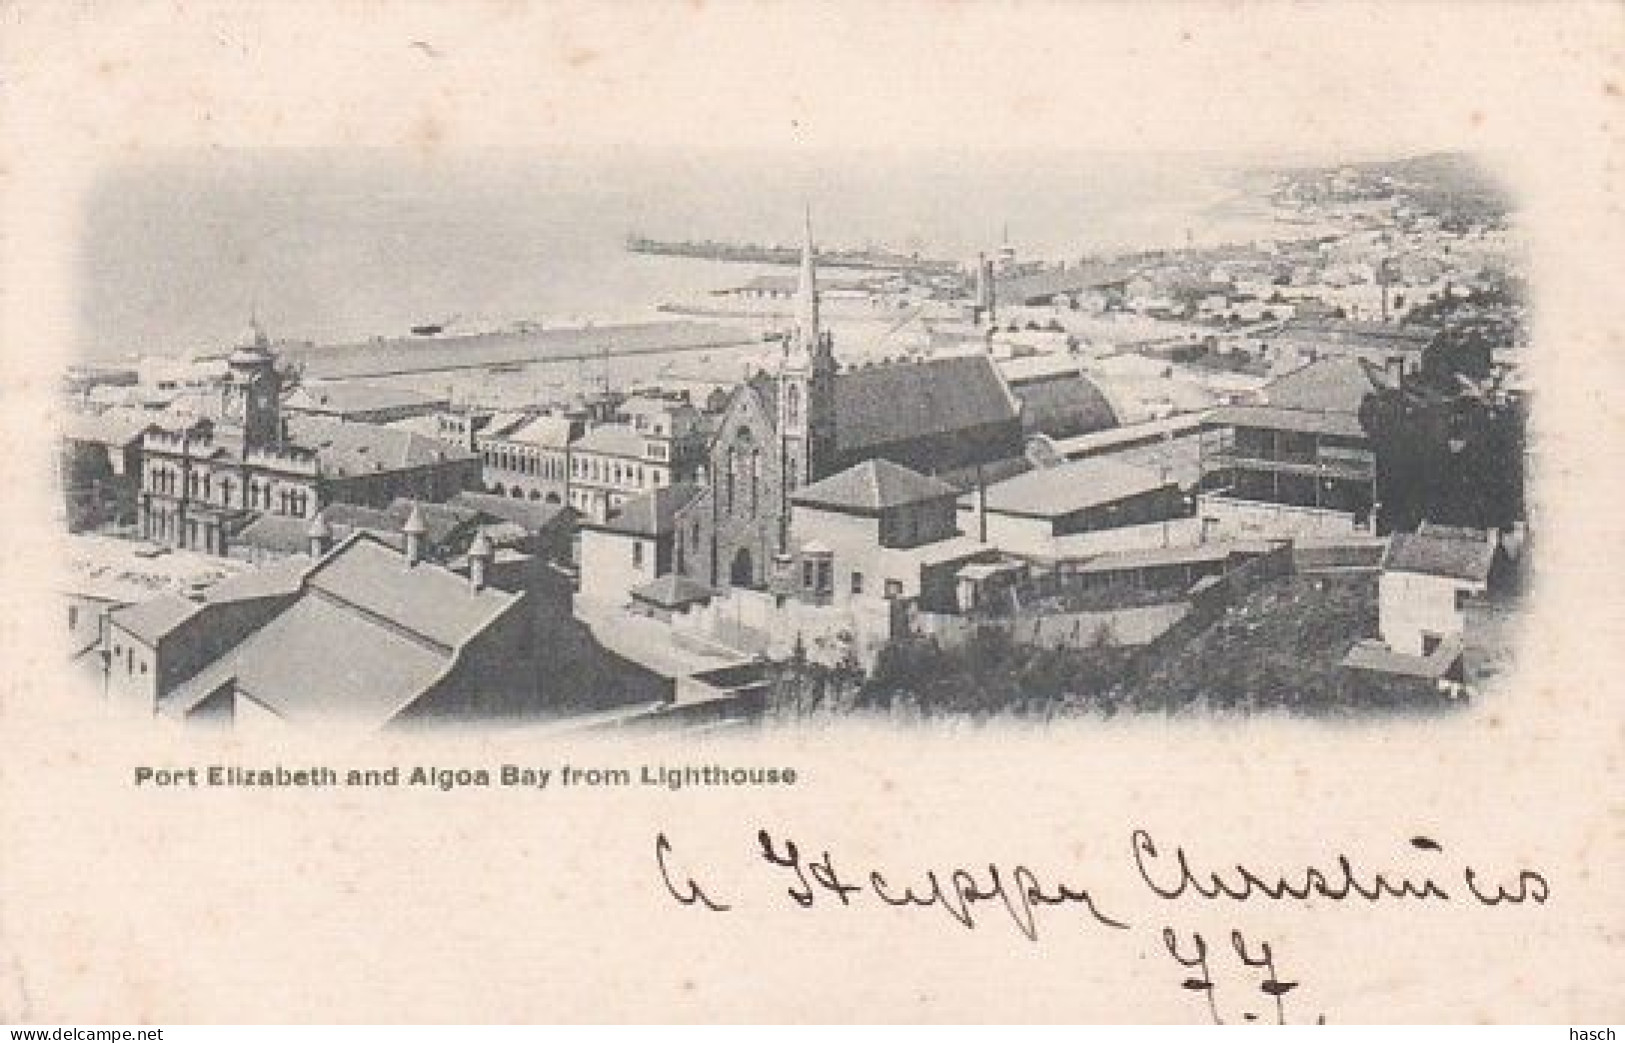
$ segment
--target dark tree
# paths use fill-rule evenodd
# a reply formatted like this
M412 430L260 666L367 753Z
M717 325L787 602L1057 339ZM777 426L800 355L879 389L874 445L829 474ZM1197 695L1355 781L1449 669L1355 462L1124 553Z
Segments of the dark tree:
M1379 524L1387 531L1414 529L1422 520L1480 528L1506 528L1524 517L1524 450L1526 407L1521 397L1504 395L1494 385L1492 360L1493 338L1487 330L1472 325L1446 330L1425 352L1420 372L1406 377L1400 387L1371 392L1361 405L1360 421L1372 443L1378 471Z

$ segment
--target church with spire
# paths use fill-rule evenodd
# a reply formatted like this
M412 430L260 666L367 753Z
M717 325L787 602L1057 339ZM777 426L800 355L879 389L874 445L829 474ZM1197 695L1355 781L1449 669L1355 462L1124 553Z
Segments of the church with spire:
M675 516L674 571L713 588L763 588L790 569L795 553L790 534L791 500L796 491L867 460L886 459L922 473L963 480L980 465L1021 457L1023 444L1019 405L986 354L867 362L843 368L836 358L834 336L821 322L817 265L809 212L805 217L793 325L785 332L777 365L761 369L734 389L716 426L707 461L697 480L701 490Z

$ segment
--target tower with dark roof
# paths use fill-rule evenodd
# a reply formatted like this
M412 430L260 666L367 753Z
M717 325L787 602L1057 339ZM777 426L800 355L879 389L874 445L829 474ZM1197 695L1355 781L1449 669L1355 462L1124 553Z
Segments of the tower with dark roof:
M242 428L244 449L273 447L281 441L280 403L282 379L278 371L268 338L256 319L251 319L249 326L228 359L228 373L222 389L222 417L228 424Z

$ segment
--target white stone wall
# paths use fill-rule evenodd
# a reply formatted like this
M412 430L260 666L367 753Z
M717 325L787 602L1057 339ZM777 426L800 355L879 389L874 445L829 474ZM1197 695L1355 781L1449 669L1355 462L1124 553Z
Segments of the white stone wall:
M654 539L594 529L583 529L580 534L580 595L583 599L606 605L623 605L630 602L630 589L656 578L656 544ZM642 547L640 558L635 548Z
M1465 628L1465 614L1457 606L1457 592L1478 593L1483 589L1475 584L1443 577L1388 570L1379 578L1379 626L1382 639L1393 651L1415 655L1424 655L1423 638L1426 633L1445 638L1461 636Z

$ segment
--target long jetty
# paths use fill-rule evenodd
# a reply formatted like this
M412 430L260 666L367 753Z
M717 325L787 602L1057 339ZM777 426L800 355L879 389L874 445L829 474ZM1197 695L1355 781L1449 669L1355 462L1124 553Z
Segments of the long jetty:
M470 334L379 338L358 343L289 346L280 350L285 358L299 366L307 378L373 377L515 365L734 347L755 343L757 338L747 330L717 324L686 321L655 321L650 322L547 329L494 331Z

